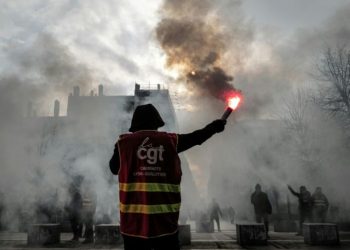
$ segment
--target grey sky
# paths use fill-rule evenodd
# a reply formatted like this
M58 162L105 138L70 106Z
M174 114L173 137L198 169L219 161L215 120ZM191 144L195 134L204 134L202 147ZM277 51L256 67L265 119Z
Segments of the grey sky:
M269 27L278 29L283 32L289 33L299 28L308 28L320 26L324 22L333 15L334 15L336 11L346 5L350 4L350 0L244 0L243 5L247 15L250 18L260 27L269 26Z
M13 55L28 54L38 38L45 34L49 34L74 60L77 64L84 65L93 72L92 82L96 82L96 86L101 83L108 85L113 94L129 94L133 92L134 82L168 83L174 80L177 72L165 68L166 56L156 41L154 31L159 19L159 10L162 0L142 1L115 0L111 1L83 0L64 0L60 1L50 0L0 0L0 75L10 74L22 75L26 83L34 75L38 77L37 72L17 72L23 67L17 63L23 59L13 58ZM322 27L329 18L335 15L336 11L346 5L350 5L350 0L292 0L242 0L242 10L236 11L239 6L239 0L214 0L211 4L227 11L223 12L227 20L226 26L230 27L230 15L238 14L253 24L243 28L271 39L273 32L279 34L279 39L283 42L286 37L293 37L298 28L311 29L315 27ZM255 68L258 63L263 63L276 58L276 51L269 48L270 44L258 45L259 41L249 41L255 45L255 50L247 45L247 50L253 51L249 56L242 53L241 58L249 58L245 66L250 65ZM47 93L46 100L52 100L59 97L55 92ZM244 45L245 41L238 37L237 41ZM237 55L233 53L227 56L233 58ZM230 65L241 59L239 58ZM67 93L72 90L66 89ZM238 72L228 72L234 74Z
M163 0L59 0L0 0L0 104L0 112L14 113L31 101L41 115L52 114L52 104L55 99L59 99L63 107L68 94L74 85L81 85L81 94L88 95L92 87L96 90L98 84L104 84L106 95L133 94L134 82L149 83L163 83L176 82L177 71L165 68L166 56L155 39L155 29L159 20L159 9ZM209 14L216 14L217 28L222 28L230 38L230 42L223 54L221 65L227 73L235 77L234 85L243 91L245 99L242 108L254 118L261 118L279 104L291 91L291 86L307 82L308 65L320 51L323 42L329 42L333 45L340 41L350 42L350 0L242 0L242 7L239 0L198 0L210 3ZM190 89L178 90L179 102L186 107L177 111L181 130L188 132L222 113L224 104L208 98L192 98ZM208 167L209 155L198 155L196 165ZM193 5L194 10L198 9L198 5Z

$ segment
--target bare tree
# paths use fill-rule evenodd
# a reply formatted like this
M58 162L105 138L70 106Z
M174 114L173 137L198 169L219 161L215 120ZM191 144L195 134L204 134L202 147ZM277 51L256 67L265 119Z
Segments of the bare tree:
M319 96L315 100L320 104L322 108L330 112L330 114L342 119L349 125L350 123L350 50L345 47L338 47L335 49L329 48L325 50L323 54L320 62L317 66L321 79L326 82L326 86L320 88Z
M293 153L293 157L299 161L300 166L306 171L307 177L312 178L317 168L320 164L320 159L317 152L318 148L314 125L315 125L315 121L312 119L315 112L315 106L313 99L308 90L304 89L299 89L289 97L282 106L280 117L284 124L290 138L290 142L294 149L291 153Z
M307 133L306 115L307 103L309 102L309 98L304 90L298 89L289 100L285 101L284 105L282 106L281 119L284 123L287 129L296 133L299 137L304 138L306 131Z

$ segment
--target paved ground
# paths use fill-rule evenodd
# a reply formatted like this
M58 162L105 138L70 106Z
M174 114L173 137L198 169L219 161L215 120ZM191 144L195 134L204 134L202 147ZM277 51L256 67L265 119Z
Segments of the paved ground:
M190 249L194 250L209 249L258 249L262 250L283 249L296 249L300 250L307 249L313 250L340 249L350 249L350 233L340 232L340 238L341 244L338 246L309 246L304 243L303 237L299 236L295 236L295 233L280 233L270 232L271 239L269 241L267 246L255 246L245 247L239 246L236 242L236 233L232 225L225 225L224 223L222 232L206 233L197 233L194 231L191 232L192 241L191 246L185 246L181 249ZM51 250L60 249L123 249L123 245L97 245L91 244L73 243L69 241L72 237L72 234L68 233L61 233L61 243L58 245L47 247L39 247L35 248L27 246L27 233L5 232L0 232L0 250L5 249L14 249L18 250L20 249L31 250L38 249L42 250L47 249Z

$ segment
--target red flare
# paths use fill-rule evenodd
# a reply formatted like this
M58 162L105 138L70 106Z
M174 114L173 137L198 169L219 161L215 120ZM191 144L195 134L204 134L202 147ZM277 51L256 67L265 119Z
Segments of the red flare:
M242 97L240 93L235 93L231 95L227 98L227 100L228 106L225 111L221 118L222 119L226 120L232 112L233 111L237 109L242 100Z
M237 96L234 96L230 98L229 97L228 104L228 108L229 106L232 110L236 110L238 107L241 101L241 97L239 95L235 95Z

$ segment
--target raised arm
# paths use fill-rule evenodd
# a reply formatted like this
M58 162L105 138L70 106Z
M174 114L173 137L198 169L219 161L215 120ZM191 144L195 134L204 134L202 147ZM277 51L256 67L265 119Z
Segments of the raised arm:
M292 194L298 197L300 196L300 194L293 190L291 186L288 185L288 188Z
M184 151L194 146L199 145L200 145L207 140L216 133L222 132L225 128L226 120L223 120L219 119L212 122L203 128L188 134L179 134L178 137L178 141L177 152L179 153Z
M178 134L178 141L177 152L179 153L184 151L196 145L200 145L216 133L222 132L225 128L226 120L218 119L209 124L205 127L203 129L197 130L191 133L187 134ZM116 143L113 155L109 163L110 169L113 174L116 175L118 174L120 166L119 151L118 143Z

